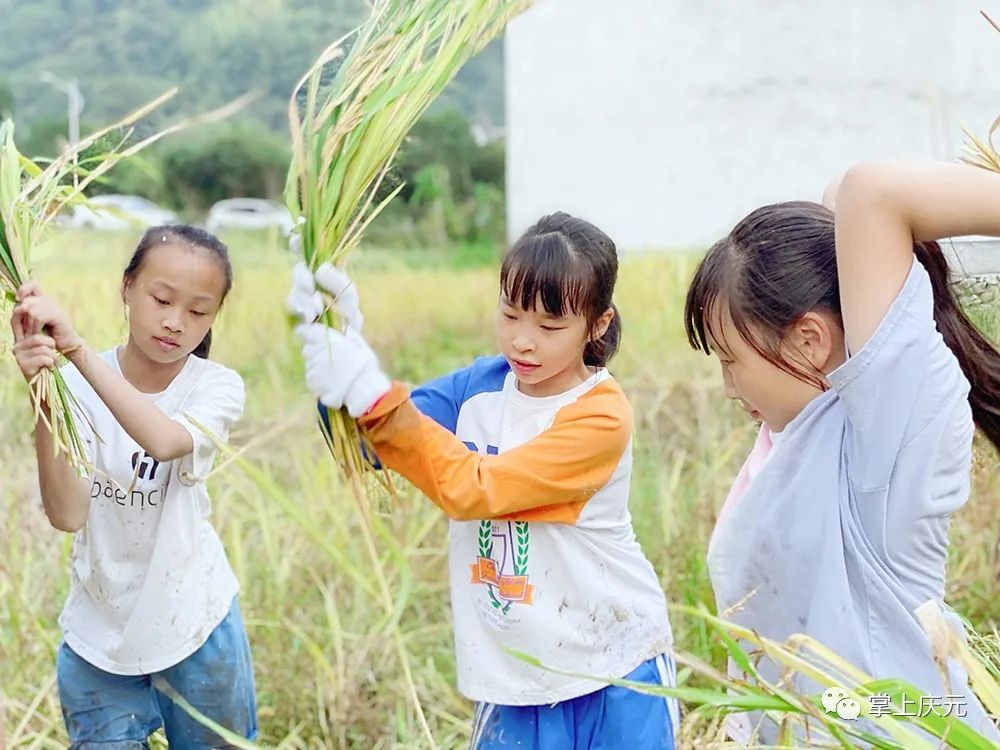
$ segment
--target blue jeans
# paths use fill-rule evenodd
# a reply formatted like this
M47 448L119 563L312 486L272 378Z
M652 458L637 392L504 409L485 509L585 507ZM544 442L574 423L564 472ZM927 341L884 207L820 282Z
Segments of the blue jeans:
M607 750L673 750L675 732L679 724L679 706L675 698L659 697L616 686L609 686L595 692L552 705L511 706L481 703L477 707L471 750ZM656 685L676 686L676 669L671 657L661 655L642 664L623 679Z
M240 736L252 739L257 735L256 705L251 655L238 603L234 597L231 610L197 651L176 665L153 675L114 675L91 665L63 643L57 653L57 682L62 711L72 750L140 750L148 747L148 736L163 726L171 750L205 750L231 746L155 687L154 682L161 678L205 716Z

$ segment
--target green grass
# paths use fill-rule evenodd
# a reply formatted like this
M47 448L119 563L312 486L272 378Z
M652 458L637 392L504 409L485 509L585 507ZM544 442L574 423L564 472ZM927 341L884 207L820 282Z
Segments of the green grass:
M240 371L247 383L247 414L232 438L234 445L248 445L248 469L232 464L210 479L216 523L242 586L241 599L255 658L263 744L293 748L425 748L409 703L349 491L335 471L315 424L297 348L283 313L291 260L273 244L250 234L229 237L236 273L234 289L216 326L213 358ZM754 426L723 397L716 362L688 348L681 323L683 297L694 262L687 256L628 256L623 263L617 297L624 321L623 347L612 368L633 403L637 419L636 458L631 502L637 533L673 603L712 604L704 556L717 509L754 435ZM38 501L25 385L8 353L0 370L0 469L0 688L5 696L8 747L62 748L66 743L53 684L53 656L59 637L56 621L67 589L69 537L48 528ZM353 269L361 291L368 335L390 372L416 383L495 351L492 328L497 286L495 266L469 264L446 251L389 253L365 247ZM439 748L461 748L467 745L471 706L455 692L447 582L446 523L437 509L409 488L401 487L399 508L377 501L376 529L420 699ZM109 347L127 331L117 287L134 238L84 234L61 237L35 254L37 277L72 310L79 330L97 347ZM982 630L1000 621L997 592L1000 482L996 456L979 445L973 499L953 521L949 600ZM702 620L674 618L679 647L722 666L723 651ZM6 323L0 346L10 346Z

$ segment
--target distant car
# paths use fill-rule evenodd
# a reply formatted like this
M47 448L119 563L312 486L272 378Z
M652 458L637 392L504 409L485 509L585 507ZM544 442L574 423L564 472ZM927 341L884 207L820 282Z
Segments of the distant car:
M294 226L294 222L288 210L282 205L274 201L251 198L234 198L220 201L212 206L206 220L206 228L209 232L216 233L220 230L232 229L257 230L276 228L285 236L289 236Z
M90 198L87 205L75 206L71 215L59 223L68 228L90 228L108 231L119 231L178 223L179 219L175 212L163 208L142 196L109 194Z

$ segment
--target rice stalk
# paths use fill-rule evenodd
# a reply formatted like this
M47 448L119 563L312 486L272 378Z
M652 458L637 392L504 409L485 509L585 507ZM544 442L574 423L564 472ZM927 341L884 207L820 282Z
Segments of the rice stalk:
M228 743L228 746L242 750L260 750L261 746L228 729L201 712L195 707L182 695L161 675L157 674L152 677L153 686L181 708L201 724L212 731Z
M970 624L966 623L966 635L970 649L985 667L994 680L1000 683L1000 631L994 626L990 633L983 634L975 630Z

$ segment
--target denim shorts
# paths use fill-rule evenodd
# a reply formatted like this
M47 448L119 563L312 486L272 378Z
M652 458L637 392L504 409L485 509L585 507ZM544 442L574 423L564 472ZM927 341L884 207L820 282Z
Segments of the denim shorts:
M162 726L171 750L203 750L232 747L218 735L193 717L157 687L165 682L203 715L241 737L252 739L257 735L256 705L251 655L238 603L235 597L230 611L199 649L181 662L156 674L116 676L90 664L62 643L57 654L57 682L62 711L72 750L140 750L148 747L148 737Z

